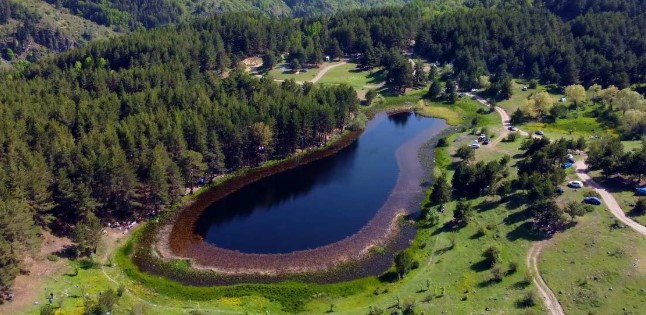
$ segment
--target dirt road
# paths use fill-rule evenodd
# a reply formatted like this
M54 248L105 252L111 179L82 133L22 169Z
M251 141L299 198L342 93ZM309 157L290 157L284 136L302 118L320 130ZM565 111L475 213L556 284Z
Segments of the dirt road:
M543 249L548 241L542 241L533 244L527 255L527 264L534 282L538 288L541 296L550 314L555 315L565 315L564 311L557 298L542 277L538 265L538 260ZM501 141L510 132L508 128L511 126L510 117L505 110L497 106L494 108L500 116L504 130L503 134L501 135L493 141L492 145L495 145ZM481 97L470 93L465 93L487 107L491 107L491 105L488 101ZM518 129L518 133L523 136L529 136L529 133Z
M575 162L576 174L586 186L593 188L602 198L610 212L619 220L623 223L639 233L646 236L646 226L644 226L627 217L625 213L621 208L615 198L603 187L592 179L588 173L588 167L586 164L584 159Z
M549 241L541 241L533 244L528 253L527 258L527 263L534 282L538 288L541 295L550 314L555 315L561 315L565 314L563 309L554 293L545 282L540 273L538 266L538 260L541 254L543 248L547 243Z
M318 72L316 76L311 80L310 81L311 83L315 83L319 81L327 72L334 68L347 64L346 60L336 64L329 65L324 68Z

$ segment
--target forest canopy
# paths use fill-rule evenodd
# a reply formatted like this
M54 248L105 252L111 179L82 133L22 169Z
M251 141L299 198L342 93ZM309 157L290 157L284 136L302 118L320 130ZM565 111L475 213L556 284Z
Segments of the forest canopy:
M55 226L76 239L80 254L91 254L100 223L115 218L130 218L177 204L181 194L201 180L291 154L302 149L323 144L331 134L345 129L357 114L359 102L355 90L348 86L300 85L293 81L275 83L271 77L257 78L245 73L240 61L249 56L281 56L296 64L317 65L327 55L337 58L349 55L358 56L362 68L385 67L389 86L401 91L422 81L410 75L412 68L404 54L413 51L433 62L452 66L452 89L478 86L480 76L491 75L493 87L516 76L564 85L577 84L625 87L646 81L646 15L637 13L643 1L579 0L578 14L571 17L564 1L544 1L536 9L516 1L503 2L471 1L472 7L438 14L425 14L426 5L418 2L406 6L355 10L332 15L301 18L274 18L258 13L228 13L177 24L184 9L174 1L84 1L79 13L106 23L125 23L129 27L169 25L135 32L114 39L94 41L85 46L0 74L0 208L12 209L11 216L0 216L0 256L9 258L0 261L0 300L15 276L27 247L18 245L35 243L38 230ZM65 50L69 43L64 36L58 41L29 22L40 18L9 0L0 0L0 21L20 20L24 23L13 36L23 41L19 48L32 41L52 44L53 49ZM3 57L7 60L12 43L3 41ZM59 0L55 5L81 5L81 1ZM290 0L290 9L304 3Z

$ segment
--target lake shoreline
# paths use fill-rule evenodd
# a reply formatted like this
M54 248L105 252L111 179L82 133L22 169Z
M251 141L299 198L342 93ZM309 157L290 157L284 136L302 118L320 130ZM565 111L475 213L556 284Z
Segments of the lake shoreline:
M262 170L227 180L209 190L228 187L216 193L207 192L199 196L169 221L156 229L152 250L157 254L157 258L166 261L190 261L190 268L197 272L218 275L208 280L174 279L183 282L201 285L217 285L249 282L264 283L288 280L297 280L326 283L350 280L362 277L379 275L388 270L396 253L409 247L416 234L415 223L402 221L402 217L415 216L425 192L424 186L431 171L420 158L424 155L433 155L432 150L422 150L438 140L450 127L443 122L430 127L416 135L397 150L397 159L401 173L406 168L409 174L415 174L419 176L408 176L404 187L400 182L402 176L398 176L397 185L386 202L369 223L356 233L340 241L313 249L281 254L249 254L221 248L205 243L192 233L192 220L197 218L204 203L212 203L254 181L334 154L357 140L361 133L348 134L318 156L305 156L296 166L288 161L271 166L269 170ZM387 114L383 114L370 122L383 120Z

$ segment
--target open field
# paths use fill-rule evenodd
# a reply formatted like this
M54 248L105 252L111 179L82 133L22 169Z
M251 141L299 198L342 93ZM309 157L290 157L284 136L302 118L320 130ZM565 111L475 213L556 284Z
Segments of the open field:
M349 85L358 89L367 88L376 88L381 85L383 81L382 72L381 70L375 69L368 71L363 71L357 70L357 64L349 63L332 69L319 80L319 83L324 84L339 84L344 83Z
M545 249L540 264L541 271L546 281L555 293L567 314L643 314L646 301L646 245L642 236L628 228L618 229L610 229L615 219L604 207L600 206L595 211L579 219L577 226L565 233L556 235L553 241Z
M543 91L547 91L557 100L564 96L561 91L556 87L552 85L549 86L545 86L538 84L535 89L529 89L529 87L527 91L522 91L523 86L528 88L529 82L518 79L512 80L513 90L512 88L513 93L510 99L501 101L496 104L503 108L507 113L511 114L519 108L522 110L525 110L524 101L525 100L532 95ZM559 104L569 105L569 102Z
M292 79L298 82L304 82L312 80L320 70L330 65L337 64L335 63L323 63L316 68L309 68L303 69L297 74L290 69L288 64L280 64L276 67L267 73L270 75L276 80L287 80Z

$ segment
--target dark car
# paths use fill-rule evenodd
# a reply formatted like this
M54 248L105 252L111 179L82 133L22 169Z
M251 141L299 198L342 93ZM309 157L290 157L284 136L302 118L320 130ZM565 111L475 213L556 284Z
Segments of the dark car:
M641 188L637 188L635 192L636 195L646 196L646 187L639 187Z
M565 162L567 163L564 163L560 166L564 169L567 169L573 166L573 163L569 162Z
M544 132L540 130L535 131L535 134L538 135L543 136L544 134Z
M562 194L566 191L561 187L557 187L556 191L558 194Z
M585 197L583 200L584 203L595 205L601 205L602 202L599 198L595 197Z

